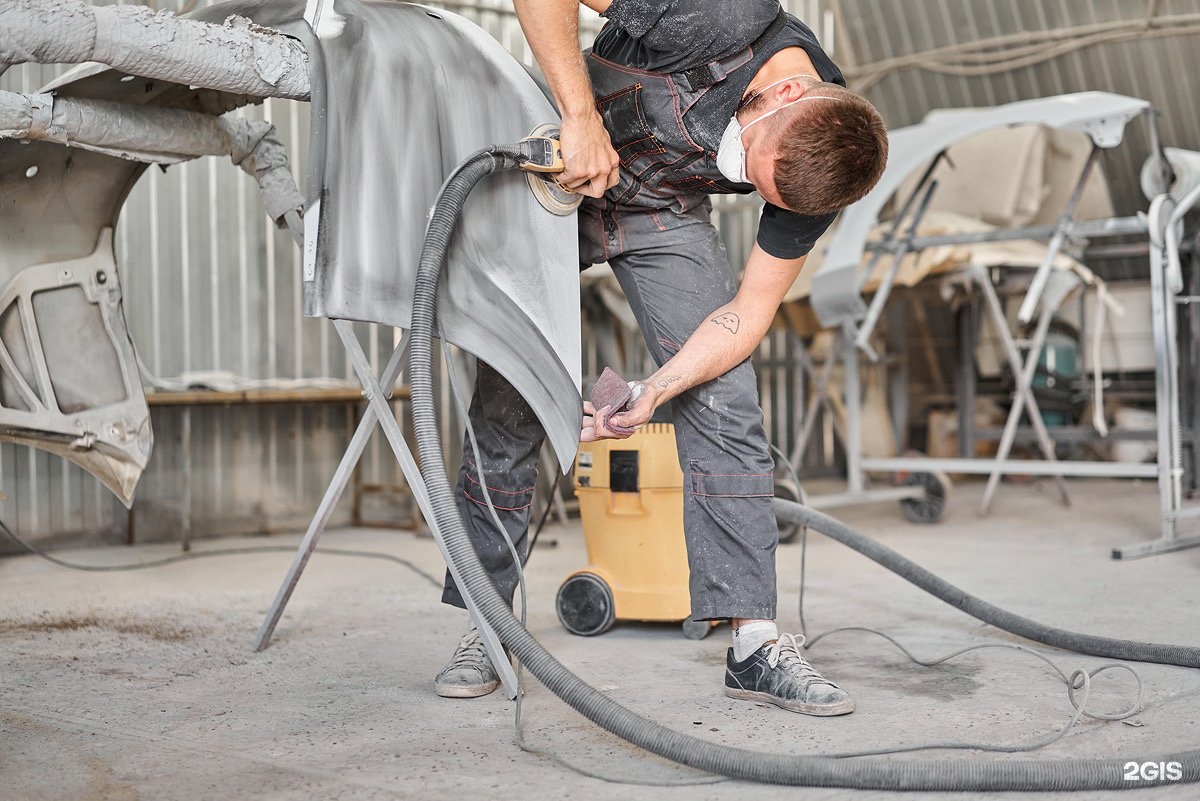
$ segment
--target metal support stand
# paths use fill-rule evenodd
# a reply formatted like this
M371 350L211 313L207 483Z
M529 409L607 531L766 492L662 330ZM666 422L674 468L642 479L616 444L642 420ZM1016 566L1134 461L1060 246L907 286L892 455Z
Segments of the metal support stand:
M1067 295L1079 286L1079 280L1071 273L1061 272L1055 275L1056 283L1048 289L1050 293L1042 307L1042 312L1023 364L1015 341L1010 331L996 291L989 278L981 268L974 266L968 269L968 275L976 286L982 291L995 327L1001 339L1007 360L1017 380L1017 385L1013 401L995 458L997 466L1007 459L1013 445L1022 414L1026 407L1044 458L1051 463L1057 461L1053 442L1046 428L1035 398L1032 385L1043 348L1056 310ZM981 504L980 513L987 514L1003 470L998 466L989 476ZM1063 474L1055 474L1063 506L1070 506L1070 500Z
M893 261L874 294L865 319L859 327L856 336L851 323L846 332L857 346L864 351L872 361L878 361L878 356L870 346L870 340L882 314L905 256L914 251L912 244L939 184L932 178L935 170L947 153L943 150L930 163L903 205L881 244L883 249L874 252L864 276L864 281L871 275L884 249L893 253ZM907 233L900 235L900 229L915 204L917 208L910 219Z
M819 369L798 336L795 341L797 357L803 375L812 385L801 432L788 456L798 473L819 415L823 409L829 415L837 438L841 441L847 460L847 491L840 493L807 496L806 505L823 510L867 503L919 500L926 496L926 489L916 485L871 488L867 486L862 454L862 414L860 385L858 373L858 353L852 324L847 324L839 334L836 342L832 345L826 362ZM839 360L839 353L844 366L843 403L839 404L829 384L832 369Z
M1150 214L1150 256L1152 321L1156 366L1157 454L1156 462L1160 504L1161 536L1155 541L1116 548L1112 552L1113 559L1132 559L1200 546L1200 535L1181 537L1177 535L1177 520L1200 516L1200 506L1184 508L1182 497L1182 426L1180 406L1178 332L1176 306L1182 299L1175 297L1183 285L1173 283L1172 276L1182 277L1179 249L1183 217L1200 199L1199 187L1177 203L1170 195L1163 194L1152 203Z
M862 397L859 379L858 348L854 336L854 327L852 323L843 324L841 342L843 347L844 377L843 384L846 414L846 430L847 434L846 451L848 491L853 494L862 493L865 487L865 478L862 471L861 462L863 457L861 445L862 439L861 401Z
M1074 236L1075 217L1088 180L1100 158L1101 148L1094 144L1076 185L1061 215L1048 245L1043 259L1036 272L1018 312L1018 320L1027 325L1033 318L1050 277L1054 262L1066 242Z
M182 475L184 480L181 495L181 551L190 552L192 527L192 462L192 408L188 406L183 408L181 428L181 460L183 464Z
M830 375L837 360L831 351L831 355L823 365L818 368L801 339L793 335L800 375L807 379L810 388L810 392L800 433L796 439L789 457L794 469L800 473L805 454L823 409L829 414L837 437L845 444L846 434L835 408L835 400L829 385Z
M978 388L975 354L978 326L978 305L973 298L968 298L959 310L957 316L958 338L958 358L956 395L958 424L958 454L960 458L971 458L976 454L975 413ZM1020 370L1013 366L1014 375Z
M364 390L368 405L298 549L293 562L257 634L254 645L257 652L267 646L288 601L338 501L347 485L377 423L382 429L446 563L461 593L509 698L515 697L517 692L515 672L496 635L477 612L477 607L448 556L441 533L436 524L422 477L389 404L391 390L401 370L405 349L403 343L398 343L380 377L375 375L349 321L334 319L333 324Z

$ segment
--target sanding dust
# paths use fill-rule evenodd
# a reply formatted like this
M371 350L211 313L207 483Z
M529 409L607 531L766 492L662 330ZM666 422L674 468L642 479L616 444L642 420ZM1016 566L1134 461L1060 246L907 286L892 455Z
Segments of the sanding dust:
M0 636L94 629L142 637L164 642L182 642L196 635L198 630L164 619L143 619L127 616L106 616L95 611L75 614L55 615L46 614L23 620L0 620Z

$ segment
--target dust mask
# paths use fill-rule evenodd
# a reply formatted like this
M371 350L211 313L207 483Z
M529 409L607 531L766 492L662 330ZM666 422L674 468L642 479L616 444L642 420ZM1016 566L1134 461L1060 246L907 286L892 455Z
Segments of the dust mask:
M729 180L736 183L749 183L746 173L746 154L742 136L749 127L780 111L805 100L838 99L830 96L805 96L771 110L742 126L735 113L725 129L717 153L717 166L722 175ZM743 106L774 86L794 78L809 77L805 75L792 75L774 82L756 93L746 100Z

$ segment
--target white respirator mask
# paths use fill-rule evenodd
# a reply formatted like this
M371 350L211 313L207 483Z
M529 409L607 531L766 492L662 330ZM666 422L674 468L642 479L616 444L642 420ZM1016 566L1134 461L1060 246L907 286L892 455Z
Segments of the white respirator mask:
M738 120L736 111L724 131L717 153L717 166L722 175L729 180L736 183L749 183L746 172L746 154L742 136L749 127L780 111L805 100L838 99L830 96L804 96L765 113L742 126ZM764 92L774 86L795 78L812 77L806 74L799 74L786 77L772 83L747 98L742 105L743 108Z

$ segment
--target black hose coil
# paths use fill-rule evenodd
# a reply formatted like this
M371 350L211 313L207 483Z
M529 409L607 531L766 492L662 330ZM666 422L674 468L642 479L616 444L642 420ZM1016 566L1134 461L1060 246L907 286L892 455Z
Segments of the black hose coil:
M420 260L413 299L409 370L414 425L422 475L427 486L438 533L480 613L502 641L552 692L589 719L625 740L678 763L733 778L788 785L897 790L954 791L972 790L1069 791L1121 789L1200 781L1200 749L1135 761L1180 763L1181 779L1124 780L1128 759L1070 760L898 760L882 758L843 759L762 752L711 743L664 727L629 710L584 682L553 657L517 620L481 564L460 519L442 455L432 383L432 340L435 329L437 288L455 223L472 188L489 174L517 166L520 153L513 147L497 147L471 155L447 180L432 211ZM1024 636L1052 636L1090 653L1200 666L1199 649L1110 640L1051 629L977 600L876 543L842 523L794 504L775 506L785 519L800 518L810 526L844 542L921 586L962 609Z

